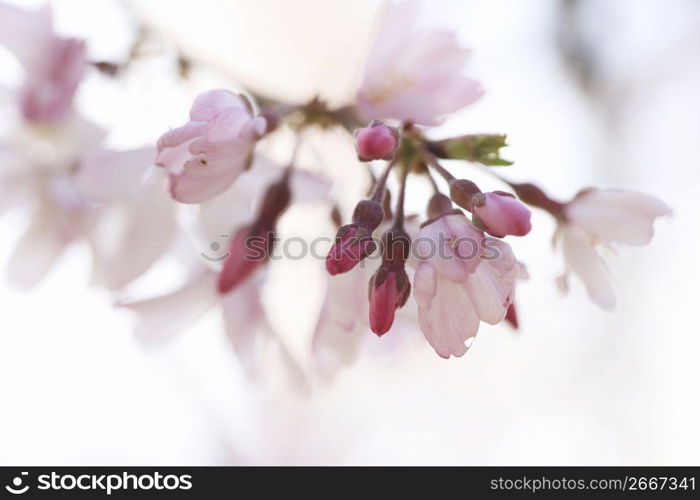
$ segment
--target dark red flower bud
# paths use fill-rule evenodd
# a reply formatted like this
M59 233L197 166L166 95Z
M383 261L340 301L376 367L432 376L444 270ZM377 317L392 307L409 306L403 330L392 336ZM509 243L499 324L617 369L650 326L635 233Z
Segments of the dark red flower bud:
M370 326L373 332L379 336L381 336L390 330L394 320L396 310L402 307L406 302L410 294L410 283L408 277L403 268L388 270L380 268L370 281L370 308L369 312Z
M336 237L336 241L328 253L326 260L326 268L330 275L334 275L347 272L354 268L362 260L375 251L376 245L372 238L371 232L354 224L350 224L340 228Z
M265 264L269 259L275 240L274 232L277 221L289 205L291 198L289 183L290 170L286 169L280 180L268 186L263 198L257 218L254 223L239 230L232 239L229 254L225 260L218 281L218 290L220 294L224 294L232 290L251 276L253 272Z
M353 213L352 220L353 223L370 231L374 231L382 221L384 217L384 212L380 203L373 200L362 200L357 205Z
M274 234L272 230L256 230L250 227L243 227L233 237L228 255L224 262L222 270L219 275L217 288L220 294L224 294L232 290L252 275L254 271L266 264L271 252L274 240Z
M383 260L382 264L370 281L370 294L369 298L370 304L370 326L373 332L380 336L388 332L394 321L395 311L405 304L410 294L410 283L405 270L405 263L410 253L410 239L404 230L394 227L386 232L383 236Z
M506 313L505 320L507 322L515 329L517 330L519 326L517 312L514 303L511 303L508 308Z
M352 218L353 222L340 228L337 233L335 242L330 250L326 259L326 269L332 275L343 273L352 269L362 260L375 251L377 245L372 239L372 233L383 220L384 213L380 204L373 200L362 200L356 207Z

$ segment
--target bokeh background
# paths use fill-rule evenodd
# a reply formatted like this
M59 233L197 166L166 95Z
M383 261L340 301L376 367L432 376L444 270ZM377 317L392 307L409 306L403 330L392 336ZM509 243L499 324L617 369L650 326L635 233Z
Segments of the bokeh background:
M181 336L158 348L146 348L132 336L133 317L112 308L113 297L90 285L88 249L74 245L40 286L27 293L0 286L0 464L597 464L697 464L700 460L700 403L698 399L700 332L697 319L700 241L700 3L692 0L491 0L438 0L425 3L421 23L452 29L473 52L469 71L486 86L486 96L434 131L435 138L465 132L506 132L510 146L504 156L517 162L502 173L518 180L535 180L563 200L587 185L622 186L655 194L674 207L674 218L657 223L657 234L650 247L625 249L610 261L621 294L617 312L599 311L575 280L568 296L562 298L553 282L563 265L551 248L552 220L536 212L531 236L511 242L532 277L518 288L521 330L484 325L470 351L462 359L440 360L414 328L402 328L393 338L368 336L360 361L331 379L313 373L303 390L293 389L283 380L252 383L235 359L214 315L207 316ZM357 82L378 2L350 0L141 0L137 1L67 0L53 2L60 32L87 38L92 59L122 61L142 23L165 40L117 81L92 73L78 93L78 109L112 131L108 141L117 148L147 144L185 118L193 94L236 81L269 95L300 102L318 94L332 102L343 102ZM266 304L273 323L303 367L310 364L310 337L326 282L317 262L274 263ZM361 168L332 140L318 140L318 147L345 188L336 194L350 206L361 190ZM12 211L0 218L0 262L6 263L24 221ZM284 235L303 235L310 208L292 210L282 227ZM166 258L143 285L157 287L174 280L178 268ZM8 87L18 82L19 65L0 49L0 81ZM196 63L187 82L178 79L171 66L175 49ZM501 187L467 166L457 166L486 189Z

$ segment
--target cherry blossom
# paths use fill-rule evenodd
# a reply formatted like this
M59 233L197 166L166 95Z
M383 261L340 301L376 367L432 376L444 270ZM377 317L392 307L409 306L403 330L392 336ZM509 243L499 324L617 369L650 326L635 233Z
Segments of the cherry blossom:
M418 16L418 3L413 0L400 3L388 3L378 28L376 40L365 65L364 79L357 94L357 106L361 114L368 119L385 119L408 120L424 125L435 125L441 122L443 116L457 111L479 99L483 92L479 83L464 76L462 70L470 52L459 46L455 34L449 31L420 29L416 27Z
M0 3L0 44L5 45L17 58L25 70L24 82L19 91L17 99L22 116L28 122L35 124L45 124L59 121L69 114L75 92L85 72L85 45L83 41L73 38L63 38L54 33L51 7L46 5L34 11L22 9Z
M650 195L617 189L588 189L583 191L563 207L564 220L560 224L555 238L562 250L568 269L582 280L592 301L604 309L613 309L617 301L609 269L597 251L595 246L611 246L617 244L636 246L648 245L654 235L653 225L656 218L671 215L672 209L659 199ZM560 282L566 287L565 276Z
M175 200L185 203L199 203L225 191L248 166L256 141L265 133L266 123L265 118L253 116L251 105L245 97L226 90L213 90L199 95L195 100L190 111L190 121L186 124L163 134L158 141L158 152L155 163L167 169L170 181L170 191Z

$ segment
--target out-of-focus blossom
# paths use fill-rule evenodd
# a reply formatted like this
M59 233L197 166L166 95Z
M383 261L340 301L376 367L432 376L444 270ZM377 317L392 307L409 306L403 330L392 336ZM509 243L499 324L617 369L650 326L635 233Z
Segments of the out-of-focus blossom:
M351 272L329 277L326 295L313 336L312 345L312 351L317 368L326 376L332 376L339 368L352 364L359 356L363 340L367 338L369 330L367 321L369 308L367 297L367 283L375 266L368 264L356 268Z
M259 275L227 294L221 295L216 292L217 274L211 270L201 269L195 273L177 290L157 297L136 301L120 301L117 306L134 312L137 317L135 336L146 345L157 345L168 341L188 328L210 310L217 309L222 319L227 338L250 379L260 379L262 367L268 368L273 362L272 354L276 354L287 379L294 388L303 389L307 382L301 369L269 324L261 303L260 288L265 279ZM267 363L261 364L262 358Z
M425 245L422 251L424 260L418 264L414 278L414 295L418 304L420 326L426 338L440 356L446 358L463 355L468 349L467 341L476 335L481 321L494 325L503 320L511 302L514 286L520 267L509 246L505 242L486 237L469 223L464 216L455 214L444 216L424 227L419 236L422 245L425 241L435 241L435 246ZM459 249L460 239L476 239L476 254L465 254L463 249ZM437 252L427 255L428 247L436 248Z
M387 6L379 26L377 36L365 67L364 79L358 92L356 104L361 114L366 118L410 120L418 124L429 125L439 124L444 115L457 111L477 100L483 93L481 85L460 73L470 52L458 46L455 32L417 29L418 5L414 0L400 3L391 3Z
M143 274L166 253L177 231L175 212L176 207L167 190L167 181L153 166L152 161L155 152L153 146L124 151L98 150L87 154L83 157L75 174L75 186L95 213L94 224L86 235L93 254L93 281L110 289L120 289Z
M21 188L22 196L15 198L12 205L29 211L30 221L26 231L19 241L8 265L8 280L19 288L27 288L37 284L51 268L69 244L78 240L88 241L93 254L93 278L98 284L114 289L122 287L145 272L165 251L175 231L174 204L167 194L165 179L143 179L152 165L153 147L126 151L112 151L95 148L102 136L101 130L86 122L74 119L64 122L60 130L45 129L40 140L35 134L30 136L29 142L43 147L28 147L22 135L1 151L5 157L15 159L4 163L5 171L0 181L0 188L7 190Z
M474 214L485 231L494 236L499 237L503 237L507 235L522 236L528 234L531 229L530 219L531 215L530 211L510 193L500 192L492 192L478 195L479 201L474 203L473 210Z
M174 205L167 195L165 179L144 180L145 173L153 165L154 148L125 151L104 150L101 145L106 135L105 131L79 117L72 108L73 95L85 71L85 47L83 41L58 37L53 30L51 8L47 6L31 11L0 4L0 40L17 58L25 70L25 79L15 98L23 119L22 123L11 129L0 145L0 187L4 208L21 207L29 212L29 224L9 261L8 278L13 285L23 288L34 286L49 271L70 243L80 240L88 241L93 254L95 283L114 289L122 287L142 274L163 254L174 233Z
M222 237L234 239L232 246L238 248L243 235L248 236L251 223L264 204L266 189L283 175L284 169L274 165L262 157L256 155L250 169L243 173L239 179L223 193L201 204L198 219L197 230L202 234L196 235L198 240L210 242L201 256L206 269L193 272L191 278L176 291L141 301L122 301L120 305L136 312L139 318L135 334L145 342L155 342L169 339L184 330L209 309L218 307L221 312L228 338L249 375L256 376L269 349L276 350L289 375L300 383L304 383L301 370L267 320L262 303L262 287L266 279L264 266L253 266L234 286L221 290L221 270L226 267L227 256L212 255L210 243L219 243ZM326 178L304 170L294 169L288 174L292 203L311 203L323 200L328 194L330 184Z
M380 160L381 159L390 160L399 143L399 132L394 128L386 125L376 120L367 127L355 130L354 135L356 150L358 154L358 158L362 161Z
M48 4L33 12L0 3L0 44L5 45L17 58L25 70L25 80L19 91L18 102L23 118L28 122L36 124L43 124L56 122L66 117L70 112L74 94L78 85L84 74L86 63L84 42L78 39L58 37L54 32L51 8Z
M611 246L617 244L636 246L648 245L653 236L653 224L656 218L670 215L673 211L664 202L650 195L614 189L586 189L580 193L570 202L563 206L563 216L554 239L561 246L568 269L582 280L592 301L604 309L613 309L616 304L616 297L608 267L598 253L596 245ZM566 274L559 282L566 289Z
M166 168L169 174L171 195L177 200L184 203L198 203L211 198L225 191L249 165L256 142L265 133L266 123L264 118L254 116L251 105L245 97L226 90L213 90L199 95L195 100L190 112L190 121L185 125L167 132L159 138L157 148L156 165Z

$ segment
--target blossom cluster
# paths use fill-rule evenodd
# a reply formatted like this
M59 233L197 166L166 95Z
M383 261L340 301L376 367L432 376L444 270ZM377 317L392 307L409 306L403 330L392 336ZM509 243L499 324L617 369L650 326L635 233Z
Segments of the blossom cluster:
M450 31L418 28L416 3L408 2L386 6L353 101L333 109L319 99L296 105L255 98L255 94L216 88L202 93L192 102L188 122L164 132L155 145L119 152L102 146L106 132L82 118L73 106L73 97L86 72L105 68L87 59L84 41L61 37L54 33L50 8L28 11L0 4L0 42L13 52L25 70L25 78L14 99L20 117L17 129L2 144L1 184L4 203L26 207L32 220L10 263L10 279L20 286L36 285L69 243L82 239L93 248L95 282L118 291L148 271L166 252L179 228L175 215L179 209L194 208L203 233L212 222L228 226L230 246L223 262L208 262L198 267L181 288L163 296L119 303L139 314L138 335L149 338L181 329L207 308L219 307L235 351L248 363L265 339L278 347L287 361L291 357L267 321L261 298L267 264L275 242L278 222L292 204L317 202L328 207L338 229L324 264L330 279L313 340L313 353L345 363L356 356L360 339L370 330L379 336L389 335L398 320L397 312L413 299L423 336L440 357L463 356L473 341L482 323L519 325L514 297L517 282L528 277L524 264L516 256L506 239L527 237L532 227L530 208L542 210L556 220L555 244L560 248L568 269L559 282L565 288L569 272L581 279L593 302L608 310L616 304L610 273L598 250L601 246L649 244L655 219L672 213L669 206L652 196L619 189L585 188L570 201L555 200L536 184L509 182L498 168L512 164L499 155L506 144L504 135L474 134L443 138L434 137L431 128L479 99L485 91L463 73L469 54ZM301 145L308 129L338 129L354 144L357 155L356 176L373 175L366 199L359 200L350 219L344 225L331 194L332 178L300 168L294 153L283 167L262 156L259 145L281 131L293 133ZM460 160L492 174L503 184L503 191L485 192L471 180L454 176L444 160ZM420 214L406 214L406 185L419 179L430 183L433 191ZM381 256L378 267L361 265L372 254ZM393 196L388 187L392 175L399 187ZM444 178L449 189L443 192L435 178ZM29 146L38 142L47 146L39 151ZM121 222L109 225L117 214Z

